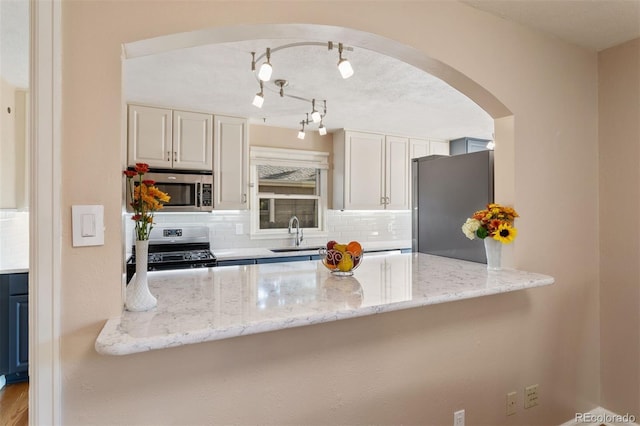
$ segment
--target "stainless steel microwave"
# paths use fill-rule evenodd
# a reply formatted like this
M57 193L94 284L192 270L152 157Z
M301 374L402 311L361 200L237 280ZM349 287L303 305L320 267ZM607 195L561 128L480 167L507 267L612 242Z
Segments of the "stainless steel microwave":
M144 179L154 180L158 189L169 194L171 198L169 202L164 204L161 212L210 212L213 208L213 177L212 172L208 171L201 172L181 170L152 169L144 175ZM130 195L127 190L127 211L132 212Z

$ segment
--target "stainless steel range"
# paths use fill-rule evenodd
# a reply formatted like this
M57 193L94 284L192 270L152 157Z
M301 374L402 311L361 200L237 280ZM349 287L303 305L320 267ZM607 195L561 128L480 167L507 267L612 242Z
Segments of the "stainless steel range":
M151 232L149 242L148 271L212 267L217 266L217 261L210 249L209 234L209 228L200 226L155 226ZM135 245L126 266L127 278L127 284L135 272Z

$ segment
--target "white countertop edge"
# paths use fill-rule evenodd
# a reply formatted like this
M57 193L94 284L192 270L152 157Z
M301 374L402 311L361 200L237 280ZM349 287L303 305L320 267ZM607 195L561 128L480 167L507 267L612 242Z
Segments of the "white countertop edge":
M26 267L19 267L17 268L11 268L1 269L0 267L0 275L13 274L24 273L28 273L30 268Z
M120 323L120 318L113 318L108 320L95 343L95 350L102 355L126 355L192 344L200 343L303 326L318 324L359 317L456 301L550 285L556 281L551 277L535 273L535 279L516 284L510 284L499 287L465 291L420 299L366 307L291 318L280 320L265 321L258 323L219 329L201 329L184 333L144 338L134 338L128 335L124 336L117 330Z

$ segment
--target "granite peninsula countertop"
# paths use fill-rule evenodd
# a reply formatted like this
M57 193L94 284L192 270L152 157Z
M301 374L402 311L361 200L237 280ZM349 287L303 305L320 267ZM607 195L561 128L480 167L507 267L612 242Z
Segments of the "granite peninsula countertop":
M120 317L108 319L96 341L95 348L99 353L107 355L123 355L320 323L333 321L525 289L553 284L554 277L511 269L494 272L486 271L487 265L419 253L368 255L352 277L335 277L318 261L306 261L171 271L148 272L151 292L158 298L158 306L149 312L134 312L124 311Z

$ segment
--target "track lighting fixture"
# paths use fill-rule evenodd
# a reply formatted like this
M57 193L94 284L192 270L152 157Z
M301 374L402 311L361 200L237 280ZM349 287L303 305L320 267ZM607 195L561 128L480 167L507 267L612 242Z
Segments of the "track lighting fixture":
M343 48L343 44L340 42L338 46L339 54L338 68L343 79L346 79L350 77L355 73L350 63L347 59L342 57Z
M264 86L263 82L270 81L273 72L273 68L270 62L271 53L288 48L306 46L328 46L329 51L334 48L334 42L330 41L328 43L314 42L300 42L283 45L272 49L266 48L265 53L256 57L255 52L251 52L252 57L251 68L260 84L260 91L254 96L253 105L261 109L264 102ZM326 100L323 100L324 106L324 111L322 112L316 109L316 99L310 99L292 94L284 94L284 87L288 85L288 81L283 79L277 79L273 82L279 89L279 93L280 97L286 97L298 100L312 103L312 108L311 113L306 113L306 119L301 121L301 129L298 134L298 138L303 139L305 138L304 126L313 123L319 123L318 132L322 135L327 135L327 130L322 121L327 113ZM341 43L337 43L339 54L338 68L343 79L347 79L353 75L354 71L349 61L343 57L344 50L353 51L353 48L346 47ZM265 60L256 73L256 64L264 58Z
M258 108L262 108L264 102L263 83L264 82L260 81L260 92L258 92L255 96L253 100L253 105L257 107Z
M271 49L267 47L266 52L266 60L267 61L262 64L258 73L258 78L263 81L269 81L271 78L271 74L272 76L273 69L270 63L270 59Z
M315 108L315 99L313 99L312 102L312 107L311 118L314 123L319 123L321 120L321 115Z
M487 143L486 147L487 149L492 150L495 148L495 142L492 140L491 140Z
M321 120L320 124L318 131L319 129L319 134L323 136L327 134L327 130Z

